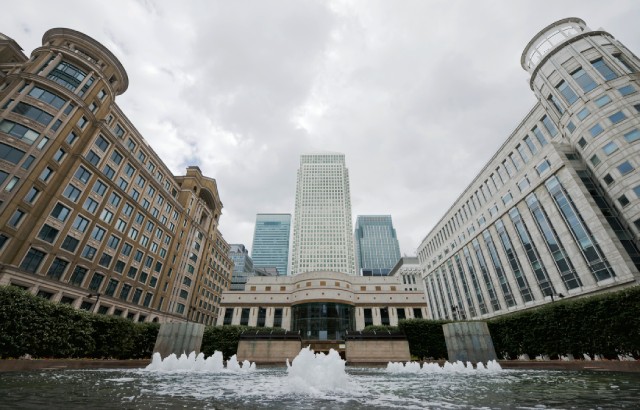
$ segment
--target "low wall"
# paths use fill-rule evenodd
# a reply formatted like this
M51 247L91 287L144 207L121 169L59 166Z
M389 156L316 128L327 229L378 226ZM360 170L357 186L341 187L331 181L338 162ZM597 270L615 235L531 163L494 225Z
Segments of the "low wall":
M449 362L454 362L459 360L464 362L469 361L474 363L481 362L485 363L491 360L497 360L497 358L491 336L486 322L456 322L443 325L443 331L447 348Z
M238 344L237 357L238 361L248 360L257 364L278 364L285 365L287 359L291 362L298 354L302 348L300 339L282 340L261 340L241 339Z
M364 363L372 363L405 362L411 359L408 342L406 339L376 340L359 340L346 340L346 359L349 364Z
M183 353L189 354L194 351L199 354L202 343L205 325L196 323L181 322L179 323L165 323L161 324L154 348L154 352L159 352L163 359L173 353L179 356Z

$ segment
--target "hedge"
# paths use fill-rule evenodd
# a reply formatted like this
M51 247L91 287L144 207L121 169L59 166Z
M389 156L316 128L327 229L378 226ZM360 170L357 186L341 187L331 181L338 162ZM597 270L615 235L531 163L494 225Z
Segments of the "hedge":
M531 358L541 355L547 355L551 358L556 358L562 355L571 354L576 358L582 358L583 353L591 355L599 354L608 359L617 359L619 354L629 354L640 358L640 287L632 287L620 291L571 300L557 301L534 310L515 313L487 321L497 355L502 358L514 359L523 354L527 354Z
M450 321L417 319L406 319L399 321L398 327L400 331L404 332L408 341L411 356L420 360L429 359L442 359L447 357L447 352L446 345L442 328L443 323L444 325Z
M213 355L215 351L219 351L223 353L224 358L227 359L236 354L241 334L246 332L275 333L285 333L286 329L276 328L253 327L237 325L224 325L222 326L207 326L204 331L203 340L201 347L201 352L208 356Z
M150 358L159 329L159 323L134 323L124 318L100 315L74 309L70 306L52 302L35 296L17 287L0 287L0 358L16 358L27 354L35 358L112 358L121 359Z

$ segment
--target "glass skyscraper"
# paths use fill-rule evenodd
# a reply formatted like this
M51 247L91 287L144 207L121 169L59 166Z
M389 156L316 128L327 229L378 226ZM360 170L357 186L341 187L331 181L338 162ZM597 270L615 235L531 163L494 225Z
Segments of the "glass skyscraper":
M231 290L243 290L248 277L253 275L253 262L246 247L242 244L230 244L229 256L234 263L234 267L231 282Z
M357 217L354 238L355 245L356 271L359 275L368 276L384 276L388 274L401 257L399 245L390 215L361 215Z
M291 214L257 214L251 256L253 260L254 268L267 268L276 267L279 275L288 275L289 244L291 220Z
M355 274L349 178L344 154L334 153L324 153L320 154L301 154L300 165L297 176L296 199L295 206L291 270L293 275L302 273L322 270L340 272L351 275Z

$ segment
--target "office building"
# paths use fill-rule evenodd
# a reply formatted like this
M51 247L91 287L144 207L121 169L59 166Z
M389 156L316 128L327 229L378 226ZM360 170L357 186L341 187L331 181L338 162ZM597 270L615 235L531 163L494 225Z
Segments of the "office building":
M242 244L230 244L229 252L229 256L233 262L234 266L232 273L231 285L230 290L244 290L244 286L248 277L252 276L253 268L253 262L246 247Z
M44 34L42 44L28 58L14 40L0 34L0 285L20 286L41 297L94 312L125 317L135 321L171 321L190 320L208 324L215 322L221 292L229 287L231 262L226 255L217 257L226 244L217 229L222 208L215 180L202 175L199 167L188 167L185 175L175 177L114 101L128 89L128 78L125 69L114 55L101 44L84 34L70 29L54 28Z
M356 218L356 222L354 234L355 252L356 270L357 274L364 276L383 276L388 275L391 270L400 258L400 250L395 230L392 223L392 219L390 215L361 215Z
M290 244L291 214L271 214L263 213L256 215L256 223L254 233L251 256L253 260L254 267L259 268L277 268L279 275L287 275L288 271L289 249Z
M388 276L397 276L402 278L403 289L409 291L416 290L423 291L424 288L422 278L422 272L418 257L410 257L401 257L389 273Z
M354 275L355 270L349 178L344 154L334 153L302 154L297 179L291 261L291 273L294 275L307 272L320 271L331 271Z
M223 295L217 325L244 325L262 327L280 327L300 334L303 340L328 340L337 342L334 347L337 351L347 332L359 331L370 325L384 325L397 326L399 320L426 317L427 309L424 291L417 289L405 290L400 276L364 277L329 271L318 271L290 276L252 277L247 280L245 291L226 291Z
M538 101L503 144L421 243L418 250L431 319L487 318L552 302L562 298L574 298L638 285L640 278L640 171L640 60L607 31L589 29L580 18L568 18L552 24L535 35L522 54L521 65L531 75L529 84Z

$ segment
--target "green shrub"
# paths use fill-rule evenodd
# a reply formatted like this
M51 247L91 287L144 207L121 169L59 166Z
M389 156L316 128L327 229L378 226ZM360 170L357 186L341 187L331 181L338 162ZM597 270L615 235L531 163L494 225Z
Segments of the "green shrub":
M447 358L447 352L442 325L450 321L418 319L407 319L399 321L398 329L403 332L407 338L409 345L411 355L421 360L426 359L438 359Z
M18 357L28 354L34 357L65 358L85 357L98 358L114 358L123 359L151 357L159 325L154 323L135 323L123 318L99 315L77 310L70 306L51 302L33 295L16 287L0 287L0 358Z

